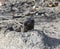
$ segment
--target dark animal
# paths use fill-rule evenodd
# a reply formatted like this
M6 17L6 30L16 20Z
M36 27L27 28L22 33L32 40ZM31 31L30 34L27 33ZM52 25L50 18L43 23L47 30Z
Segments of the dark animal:
M28 32L26 31L30 30L34 29L34 19L28 18L24 23L24 32Z

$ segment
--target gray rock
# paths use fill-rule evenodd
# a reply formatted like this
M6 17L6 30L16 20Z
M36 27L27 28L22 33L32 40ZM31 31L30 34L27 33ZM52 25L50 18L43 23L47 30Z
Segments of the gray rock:
M12 26L13 30L14 31L21 32L21 26L17 24L15 24Z
M36 48L41 49L39 48L44 49L44 46L42 45L44 45L42 40L39 40L43 38L41 37L43 36L39 35L40 34L36 31L30 31L29 33L28 31L26 35L26 33L22 34L22 39L26 44L28 48L29 49L38 49ZM37 36L38 36L38 37L37 38ZM35 39L35 37L36 37L36 38Z

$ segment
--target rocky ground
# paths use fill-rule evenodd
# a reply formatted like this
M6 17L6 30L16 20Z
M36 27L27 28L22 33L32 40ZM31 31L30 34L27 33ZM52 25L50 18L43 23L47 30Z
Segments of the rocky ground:
M25 1L27 0L22 0L18 1L20 0L16 1L15 0L13 1L9 0L8 2L5 2L5 4L1 6L0 7L0 49L60 49L60 4L58 0L58 6L52 7L47 7L47 2L43 2L43 0L39 1L41 0L35 0L37 1L33 0L34 1L30 0ZM34 29L30 30L27 32L23 32L23 29L21 32L21 24L22 26L21 22L23 22L27 19L25 18L33 18L35 21Z

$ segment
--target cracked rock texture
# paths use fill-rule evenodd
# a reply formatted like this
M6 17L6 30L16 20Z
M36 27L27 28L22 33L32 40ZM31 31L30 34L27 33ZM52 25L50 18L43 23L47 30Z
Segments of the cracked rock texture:
M59 0L54 0L56 1L51 0L52 2L56 2L54 1L58 2L58 6L52 7L46 7L47 3L49 3L49 0L44 1L46 0L35 0L37 1L33 0L16 0L18 1L14 0L8 0L1 6L0 7L0 49L60 49L60 4ZM27 18L33 18L35 22L34 27L35 28L26 32L23 32L23 29L21 29L22 26L20 25L22 25L24 21L26 21Z

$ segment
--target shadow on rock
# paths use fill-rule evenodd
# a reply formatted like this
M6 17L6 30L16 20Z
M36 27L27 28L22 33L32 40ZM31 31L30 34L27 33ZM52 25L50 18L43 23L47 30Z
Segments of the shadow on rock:
M45 47L46 45L45 49L49 49L47 48L50 47L50 49L54 49L55 48L59 45L60 45L60 39L52 38L49 37L42 32L44 37L43 39L44 43Z

